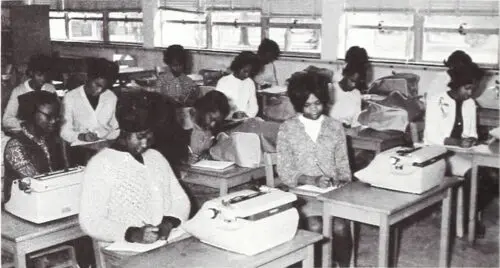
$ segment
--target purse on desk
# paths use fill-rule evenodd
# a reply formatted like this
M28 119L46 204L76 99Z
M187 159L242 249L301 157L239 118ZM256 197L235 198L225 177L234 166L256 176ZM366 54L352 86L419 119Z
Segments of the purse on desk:
M217 144L210 148L210 154L213 159L221 161L231 161L236 163L236 165L243 167L256 167L260 165L262 152L260 139L258 135L254 133L234 132L228 136L226 135L222 138L218 139Z

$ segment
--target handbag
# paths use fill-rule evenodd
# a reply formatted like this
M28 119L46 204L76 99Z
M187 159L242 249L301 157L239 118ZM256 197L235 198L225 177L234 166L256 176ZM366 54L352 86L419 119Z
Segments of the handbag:
M231 161L236 163L236 165L243 167L256 167L260 165L262 152L260 139L258 135L254 133L234 132L229 135L218 135L220 137L215 145L210 148L210 155L214 160L223 161Z

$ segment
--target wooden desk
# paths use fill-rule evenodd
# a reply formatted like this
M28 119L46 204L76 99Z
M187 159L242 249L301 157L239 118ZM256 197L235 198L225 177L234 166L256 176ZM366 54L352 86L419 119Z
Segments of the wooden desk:
M77 216L73 216L39 225L25 221L2 210L2 225L1 229L2 237L2 249L13 254L15 267L20 268L26 267L26 254L79 238L86 235L80 228Z
M174 268L181 267L236 267L240 268L249 267L285 267L295 263L301 261L304 268L314 268L314 244L323 238L320 234L303 230L298 230L296 236L290 241L254 256L247 256L220 249L201 242L197 239L193 237L188 238L142 254L122 257L116 253L104 250L103 253L113 267L131 268L136 267L170 267Z
M252 168L236 167L231 169L224 172L209 171L190 169L187 171L187 175L182 178L183 181L194 184L201 185L213 188L220 188L220 196L223 196L227 194L229 188L249 182L252 179L257 179L265 177L265 167L263 166L261 167Z
M385 150L398 146L406 144L405 138L403 133L395 132L394 133L373 131L374 130L367 130L373 132L373 135L361 135L361 131L368 131L357 127L355 128L349 128L345 130L347 137L347 142L350 147L351 145L353 149L362 149L366 150L373 151L377 154Z
M378 267L387 267L389 263L389 248L390 226L438 202L443 202L442 209L440 255L439 266L448 266L450 210L452 198L452 191L453 187L459 184L461 180L446 177L441 185L432 189L421 195L399 192L373 187L359 182L355 182L333 191L318 196L318 199L324 202L323 211L323 235L331 239L332 227L331 217L338 217L350 220L379 226L379 252ZM323 267L332 267L332 244L330 242L323 245Z

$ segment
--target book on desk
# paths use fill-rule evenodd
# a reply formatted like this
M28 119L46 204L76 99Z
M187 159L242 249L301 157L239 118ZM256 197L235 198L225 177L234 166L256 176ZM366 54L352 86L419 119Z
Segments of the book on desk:
M205 160L201 160L191 165L191 169L194 170L208 171L217 172L224 172L231 169L235 167L235 162L229 161L225 161Z

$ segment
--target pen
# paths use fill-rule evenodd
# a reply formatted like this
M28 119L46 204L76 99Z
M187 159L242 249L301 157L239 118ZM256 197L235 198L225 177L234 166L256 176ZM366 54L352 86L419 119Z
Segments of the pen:
M315 163L321 172L323 176L329 178L329 180L332 187L334 185L333 178L326 175L326 174L317 161L315 161Z

